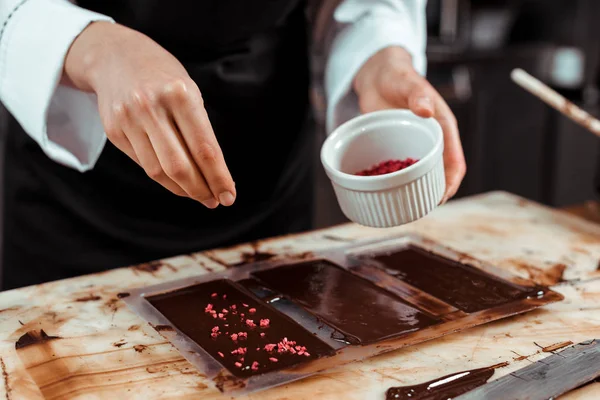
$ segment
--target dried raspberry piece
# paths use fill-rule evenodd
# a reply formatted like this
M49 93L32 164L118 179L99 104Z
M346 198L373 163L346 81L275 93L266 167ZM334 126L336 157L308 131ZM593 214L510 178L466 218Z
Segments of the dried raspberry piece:
M211 296L211 298L215 298L219 295L216 293L212 293Z
M270 357L269 360L273 362L278 362L278 359L274 357Z
M210 313L213 307L213 305L209 303L205 308L205 313Z
M268 344L264 346L264 349L268 352L270 352L274 350L274 348L278 345L274 344Z
M224 354L222 352L218 352L218 355L222 358L224 358Z
M251 369L255 371L258 370L259 364L258 362L254 361L252 364Z
M260 333L260 336L263 337L265 336L265 333Z
M224 314L228 314L229 311L228 310L224 308L223 310L222 308L222 313Z
M224 315L225 314L221 313L216 314L218 315L218 318L223 319L224 319Z
M247 339L248 335L246 332L238 332L238 337L241 339Z
M246 321L246 325L252 328L256 327L256 325L253 320L247 319Z
M243 367L241 366L243 365L239 362L235 362L235 364L234 365L239 368Z
M218 327L220 326L217 326L213 327L211 331L214 333L218 332L220 328Z
M212 338L217 338L218 334L213 332L213 333L210 334Z
M211 314L213 318L217 319L215 318L217 318L217 314L215 313L216 314Z
M233 334L230 336L233 341L237 341L238 337L238 334L234 334L236 333Z
M247 308L249 307L248 304L242 303L243 306Z
M230 306L230 309L235 310L237 309L235 308L237 308L235 304L234 304Z
M228 298L227 297L227 295L225 294L221 297L224 299Z
M269 327L270 323L270 320L268 319L261 319L260 322L260 327L263 328Z
M254 314L256 312L256 308L251 308L248 310L250 314Z

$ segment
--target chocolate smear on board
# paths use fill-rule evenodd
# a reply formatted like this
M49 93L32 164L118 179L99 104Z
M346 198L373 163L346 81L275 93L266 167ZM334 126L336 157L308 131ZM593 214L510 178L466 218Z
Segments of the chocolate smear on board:
M172 270L172 271L176 271L174 267L162 261L150 261L152 262L143 263L132 267L134 271L149 273L153 275L154 273L158 271L164 267L166 267Z
M2 374L5 388L6 396L6 400L11 400L12 396L11 394L12 390L9 385L9 379L8 374L6 370L6 366L2 357L0 357L0 367L2 370Z
M122 292L117 294L117 298L121 299L124 298L129 297L130 295L130 293L126 292Z
M545 352L552 352L563 348L569 346L573 344L573 342L571 341L564 341L566 342L562 342L558 343L548 346L542 348L542 351Z
M43 329L39 331L35 330L29 331L20 337L15 344L15 349L18 350L26 347L31 345L42 344L48 342L52 340L61 339L59 336L55 336L47 335Z
M416 385L389 388L386 393L386 400L447 400L458 396L485 384L493 376L495 368L500 368L509 364L503 363L494 366L458 372Z
M147 346L145 345L134 345L133 348L135 351L140 353L147 349Z
M96 295L89 294L89 295L75 299L77 300L74 301L78 302L82 302L97 301L101 299L101 297Z
M168 325L154 325L150 324L155 330L159 332L164 331L174 331L174 329L172 326Z

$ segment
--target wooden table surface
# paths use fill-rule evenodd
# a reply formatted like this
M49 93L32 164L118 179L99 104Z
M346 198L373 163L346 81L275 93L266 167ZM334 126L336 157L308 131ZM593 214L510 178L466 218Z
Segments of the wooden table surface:
M453 372L507 362L509 366L495 370L494 379L548 356L548 346L569 341L576 343L600 336L600 226L567 213L546 208L505 193L495 192L450 203L414 224L388 230L378 230L348 224L324 230L262 241L251 245L178 257L150 264L127 268L0 293L0 399L183 399L188 398L217 399L226 398L186 361L174 347L117 299L116 294L131 288L222 270L257 251L278 253L283 256L342 245L354 240L388 236L410 231L424 235L444 245L486 261L541 284L548 284L565 296L565 300L526 314L499 321L359 362L339 367L314 377L245 397L253 399L383 399L387 387L419 383ZM16 350L15 343L24 333L42 329L49 335L61 338ZM592 384L562 397L566 399L600 399L600 384Z

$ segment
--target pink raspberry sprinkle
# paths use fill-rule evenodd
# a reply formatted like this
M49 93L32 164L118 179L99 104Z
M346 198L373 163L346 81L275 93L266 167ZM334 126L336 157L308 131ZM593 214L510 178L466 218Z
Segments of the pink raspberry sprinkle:
M251 369L255 371L258 370L259 363L255 361L252 364Z
M310 353L306 352L304 352L304 355L308 357L310 356Z
M265 335L264 331L263 333L260 333L261 338L262 337L266 336Z
M269 360L273 362L278 362L278 359L274 357L270 357Z
M256 348L256 351L260 351L260 348Z
M210 334L212 338L217 338L218 334L213 332L213 333Z
M218 355L222 358L224 358L224 354L222 352L218 352Z
M268 344L264 346L264 349L269 352L273 351L276 346L276 344Z
M224 299L228 298L227 297L227 295L225 294L221 297Z
M254 314L256 312L256 308L250 308L249 311L250 314Z
M243 367L241 366L243 365L239 362L235 362L235 364L234 365L239 368Z
M238 338L238 334L235 334L235 333L231 335L231 339L234 341L236 341Z
M269 327L270 323L270 320L268 319L261 319L260 322L260 327L264 328Z
M211 309L212 311L213 305L209 303L205 308L205 313L210 313Z
M256 327L256 325L253 320L247 319L246 321L246 325L247 325L252 328L255 327Z
M243 313L241 313L240 316L243 317L246 315Z
M249 335L245 332L239 332L238 335L241 339L242 338L246 339L248 336Z
M249 307L247 304L243 303L242 304L243 306L247 308Z
M214 333L218 332L219 330L219 326L214 326L216 327L213 327L211 331Z
M222 313L218 313L218 318L223 319L224 319L224 314Z
M215 320L217 318L217 314L215 313L216 314L212 314L212 316Z
M216 293L212 293L211 296L213 298L215 298L219 295Z
M235 309L237 308L235 304L234 304L229 307L233 310L237 310Z
M223 310L222 308L222 313L224 314L228 314L228 310L224 308Z

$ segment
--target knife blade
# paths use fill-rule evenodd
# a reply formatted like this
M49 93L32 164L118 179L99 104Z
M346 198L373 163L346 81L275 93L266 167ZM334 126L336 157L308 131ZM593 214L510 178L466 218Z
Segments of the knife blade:
M580 343L552 355L523 368L477 388L469 392L454 398L454 400L551 400L600 376L600 339L595 339Z

